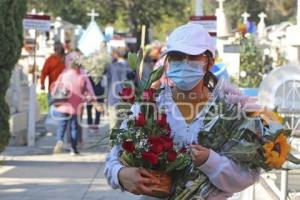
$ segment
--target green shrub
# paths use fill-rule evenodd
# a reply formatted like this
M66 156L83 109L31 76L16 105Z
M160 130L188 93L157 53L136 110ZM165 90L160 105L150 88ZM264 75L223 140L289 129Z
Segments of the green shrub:
M240 72L244 71L245 73L246 71L246 75L247 76L243 77L240 76L239 85L240 87L244 87L257 88L260 84L262 80L262 75L264 66L263 61L263 55L262 48L255 41L255 40L254 36L250 36L242 39L241 42L240 66Z
M20 55L23 41L23 29L22 20L26 11L26 0L1 0L0 3L0 67L0 153L4 149L8 142L10 134L9 131L9 126L8 122L10 113L9 108L5 100L6 89L8 89L10 81L11 73Z
M49 109L48 102L48 94L46 92L42 92L37 94L37 99L39 106L41 112L43 113L47 113Z

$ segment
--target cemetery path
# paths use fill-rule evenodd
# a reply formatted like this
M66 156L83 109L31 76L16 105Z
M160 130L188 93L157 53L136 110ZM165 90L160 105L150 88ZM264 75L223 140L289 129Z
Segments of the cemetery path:
M9 146L0 156L0 160L4 160L0 165L0 199L7 200L50 200L54 199L59 200L105 200L116 199L123 200L133 200L139 198L131 194L113 190L108 186L103 174L105 158L109 148L108 145L98 144L100 139L104 137L107 129L107 125L103 123L99 132L95 133L84 130L83 137L84 144L80 149L81 155L77 156L72 156L66 151L59 155L52 155L52 149L55 143L55 136L50 133L46 134L37 140L35 147L23 147ZM101 143L107 143L107 139L103 139Z

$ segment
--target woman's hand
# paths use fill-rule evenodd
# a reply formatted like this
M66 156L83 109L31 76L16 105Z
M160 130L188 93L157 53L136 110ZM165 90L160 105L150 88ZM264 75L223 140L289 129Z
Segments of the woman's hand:
M103 105L97 102L92 102L92 104L98 112L103 113L104 111Z
M207 160L209 156L210 150L198 144L194 145L191 145L191 152L190 154L193 162L196 167L198 167L204 164Z
M139 168L129 167L127 168L122 168L118 176L120 182L125 189L129 192L138 195L144 194L147 195L152 195L154 194L150 187L149 186L158 184L159 182L160 181L146 170L142 168Z

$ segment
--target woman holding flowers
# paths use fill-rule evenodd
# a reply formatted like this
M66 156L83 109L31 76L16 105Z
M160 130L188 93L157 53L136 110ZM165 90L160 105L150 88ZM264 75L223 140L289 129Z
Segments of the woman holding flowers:
M248 170L241 167L240 165L228 158L219 154L213 150L205 147L198 144L198 133L204 127L203 116L204 112L203 107L210 102L211 96L215 92L214 87L217 83L216 79L209 71L214 62L215 48L214 42L208 33L201 25L194 23L189 23L175 29L170 35L167 42L166 61L169 67L165 70L167 78L171 80L175 87L165 85L157 98L153 99L153 89L149 89L144 93L143 98L150 101L155 102L159 109L164 111L159 116L157 121L158 126L162 126L169 130L172 141L169 141L182 147L180 151L185 151L185 147L189 149L190 158L194 166L207 176L210 182L214 185L216 189L210 192L206 199L220 200L225 199L253 184L259 178L259 172L256 170ZM144 195L143 199L156 199L152 188L159 184L159 180L151 173L147 170L143 168L133 167L126 167L120 160L119 153L125 149L127 151L134 151L135 146L129 141L120 145L115 145L112 149L106 160L105 175L110 185L115 189L119 188L138 195ZM149 152L143 154L142 159L146 160L155 165L158 162L154 154L163 151L168 140L162 140L163 147L151 139ZM142 126L146 124L144 115L140 115L140 107L134 103L132 110L137 126ZM230 90L233 94L232 99L237 98L243 105L246 100L233 86L227 86L222 89ZM166 154L169 162L176 158L178 152L171 150Z

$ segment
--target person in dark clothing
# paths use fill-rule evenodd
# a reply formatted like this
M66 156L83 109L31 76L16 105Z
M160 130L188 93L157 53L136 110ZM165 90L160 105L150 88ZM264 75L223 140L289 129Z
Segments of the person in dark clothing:
M107 100L109 117L109 121L110 129L111 129L117 125L118 121L118 105L120 101L119 92L122 92L121 91L123 87L123 82L126 80L134 79L134 74L131 69L126 59L127 55L127 48L119 47L119 48L115 50L116 54L116 57L117 61L113 63L108 67L106 75L107 77Z
M87 107L87 112L88 122L89 128L96 129L98 128L100 121L100 115L101 113L96 110L95 111L95 118L93 121L93 115L92 111L93 105L88 104ZM94 79L90 76L89 79L92 85L94 91L97 98L97 102L100 103L104 103L104 97L103 97L105 89L104 88L101 83L101 81L95 83Z

